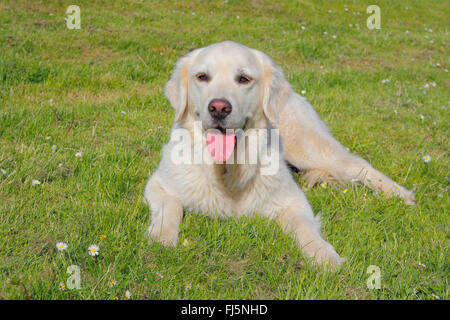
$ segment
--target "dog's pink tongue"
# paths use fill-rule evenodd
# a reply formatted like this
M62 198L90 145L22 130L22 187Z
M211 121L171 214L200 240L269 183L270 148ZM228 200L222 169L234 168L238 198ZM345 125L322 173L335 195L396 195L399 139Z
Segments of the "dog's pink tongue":
M224 134L220 132L208 131L206 138L206 144L209 152L212 158L216 161L224 162L228 160L233 152L235 145L235 134Z

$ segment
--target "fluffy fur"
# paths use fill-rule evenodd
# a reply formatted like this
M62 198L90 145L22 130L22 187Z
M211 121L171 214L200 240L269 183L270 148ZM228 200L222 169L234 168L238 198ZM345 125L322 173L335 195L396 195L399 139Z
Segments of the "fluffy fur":
M278 173L271 175L261 175L261 164L174 164L170 154L177 143L173 138L163 147L160 165L148 182L144 194L151 211L151 224L147 232L151 239L170 246L176 245L184 211L201 212L211 216L218 215L224 218L251 215L255 212L274 220L287 232L295 238L304 255L315 260L318 264L336 267L344 261L330 244L321 236L319 219L314 214L304 194L295 182L287 166L286 161L305 173L309 185L321 181L331 181L361 183L389 195L394 194L404 199L407 204L414 204L414 195L375 169L366 161L350 153L334 139L325 125L305 98L295 93L285 79L282 70L264 53L230 41L226 41L193 51L178 61L171 78L166 85L166 95L175 111L175 122L172 129L183 128L193 134L194 121L201 121L203 130L211 128L213 122L207 111L207 105L213 98L225 98L233 104L233 110L224 123L226 128L247 130L254 128L269 130L273 126L279 128L285 150L273 150L280 153ZM251 82L245 86L237 84L235 80L240 73L250 74ZM198 81L196 75L200 72L209 74L209 81ZM200 147L206 152L204 135ZM196 152L193 145L187 145L192 151Z

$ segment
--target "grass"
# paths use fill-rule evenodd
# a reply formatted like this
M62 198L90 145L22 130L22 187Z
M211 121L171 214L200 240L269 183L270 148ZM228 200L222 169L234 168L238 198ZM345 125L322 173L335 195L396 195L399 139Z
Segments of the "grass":
M448 19L450 8L447 1L434 1L432 6L426 1L376 1L381 9L381 30L368 30L366 25L368 1L194 1L76 1L81 9L81 30L68 30L63 19L71 1L40 1L6 0L0 4L0 166L6 173L0 176L0 298L13 299L72 299L123 299L127 289L134 299L433 299L448 299L449 189L449 68ZM206 218L200 214L185 214L178 246L170 250L146 241L143 234L150 221L142 196L146 180L159 163L161 146L167 141L173 113L163 94L163 85L168 79L174 62L189 50L226 39L234 40L268 53L283 67L289 81L297 91L306 90L306 95L338 140L398 182L416 193L417 205L408 208L398 199L387 199L363 187L341 186L306 189L301 176L296 176L315 212L322 211L324 235L348 261L340 271L331 273L315 268L304 259L292 240L274 224L258 216L224 221ZM68 280L67 269L71 264L81 267L81 290L59 290L59 284ZM379 266L381 273L381 290L368 290L366 269L371 265ZM100 254L95 259L86 250L92 243L100 246ZM58 252L55 245L59 240L68 243L67 251ZM422 157L428 154L433 159L425 164ZM32 179L38 179L42 184L32 187ZM108 286L111 279L117 280L115 287ZM73 156L82 151L81 159Z

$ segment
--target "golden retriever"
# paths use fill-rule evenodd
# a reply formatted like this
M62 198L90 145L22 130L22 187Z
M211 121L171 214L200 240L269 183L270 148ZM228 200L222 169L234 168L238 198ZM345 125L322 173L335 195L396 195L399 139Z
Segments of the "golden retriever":
M146 202L150 205L151 223L148 232L150 239L172 247L176 245L184 211L192 211L225 218L257 213L278 222L284 231L290 233L296 240L304 255L321 265L328 265L333 268L345 261L321 235L319 217L315 216L304 194L294 180L286 162L301 170L310 184L322 181L361 183L387 195L398 195L408 204L414 204L414 195L375 169L366 161L348 152L331 134L307 100L294 92L286 80L281 69L266 54L231 41L226 41L192 51L178 61L172 75L165 88L165 93L175 111L175 120L170 141L163 147L161 163L147 183L144 194ZM255 133L257 147L251 147L249 141L253 139L249 132ZM271 170L263 171L269 166L262 161L271 156ZM237 150L243 150L244 156L238 154ZM281 143L276 142L281 135Z

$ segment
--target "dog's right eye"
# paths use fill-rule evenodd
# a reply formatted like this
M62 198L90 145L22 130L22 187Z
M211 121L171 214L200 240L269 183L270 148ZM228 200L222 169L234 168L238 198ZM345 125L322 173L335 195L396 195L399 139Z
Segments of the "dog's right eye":
M209 76L205 73L200 73L196 75L196 79L200 81L207 82L205 81L209 81Z

